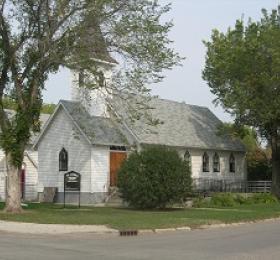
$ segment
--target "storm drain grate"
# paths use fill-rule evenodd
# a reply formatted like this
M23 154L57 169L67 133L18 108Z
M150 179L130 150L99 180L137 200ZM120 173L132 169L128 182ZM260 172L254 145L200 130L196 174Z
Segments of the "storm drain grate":
M138 235L138 231L136 230L120 230L119 232L120 236L137 236Z

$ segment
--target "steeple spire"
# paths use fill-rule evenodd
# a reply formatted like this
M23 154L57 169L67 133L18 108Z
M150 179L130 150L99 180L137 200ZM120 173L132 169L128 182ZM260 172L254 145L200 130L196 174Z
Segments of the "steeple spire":
M82 27L78 34L77 41L77 51L81 52L83 57L85 54L86 59L90 59L96 63L96 69L101 72L104 76L104 80L107 86L111 83L112 75L112 71L118 62L110 56L107 45L106 40L102 33L101 27L98 21L98 17L86 17ZM85 74L87 72L80 70L72 71L71 99L74 101L80 101L85 107L92 116L103 116L107 117L108 115L106 98L108 97L107 91L102 87L95 89L88 89L83 86L85 81L91 80L89 76ZM97 80L92 77L92 81ZM97 84L99 82L94 82Z

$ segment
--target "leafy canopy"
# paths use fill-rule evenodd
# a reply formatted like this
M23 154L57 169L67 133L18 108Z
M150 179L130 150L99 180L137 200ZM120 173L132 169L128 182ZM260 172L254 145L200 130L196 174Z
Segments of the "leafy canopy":
M163 23L161 17L170 10L170 5L160 6L157 0L40 0L36 1L26 0L0 0L0 122L1 134L0 138L1 146L11 156L13 164L20 167L24 149L30 137L31 132L40 130L39 116L42 103L42 91L50 73L55 73L62 66L79 71L85 71L93 83L86 86L90 88L103 88L108 91L116 90L120 93L126 91L138 94L148 95L150 91L146 84L160 81L163 77L163 70L170 69L180 62L180 57L170 46L171 42L167 36L172 26L171 22ZM113 84L108 84L100 68L100 60L108 64L117 64L113 77ZM7 95L16 105L16 117L8 118L4 110L4 99Z
M17 108L17 103L12 99L5 97L7 98L3 98L3 105L4 109L16 110ZM46 114L52 114L54 111L56 107L56 105L52 103L51 104L43 103L41 109L41 113Z
M203 73L203 77L208 83L212 93L216 95L215 102L222 105L224 109L234 115L237 123L245 124L257 127L265 136L269 137L280 125L280 82L279 78L280 64L280 18L279 9L269 13L265 10L262 10L262 17L260 21L254 22L250 19L247 24L242 20L237 20L234 28L230 28L224 33L214 30L210 41L204 42L207 48L206 63Z

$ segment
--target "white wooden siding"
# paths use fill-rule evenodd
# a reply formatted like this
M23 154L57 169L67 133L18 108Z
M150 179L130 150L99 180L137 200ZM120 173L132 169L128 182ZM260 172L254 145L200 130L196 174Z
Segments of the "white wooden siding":
M240 180L246 180L246 170L245 153L225 151L206 150L198 149L178 149L179 154L183 157L186 151L187 150L190 152L191 157L192 177L195 178L205 178L217 179ZM210 161L209 172L202 172L202 159L204 152L207 152ZM213 157L216 151L220 158L220 172L213 172ZM229 170L229 158L231 153L233 153L235 157L235 161L236 169L235 173L231 173Z
M24 157L25 176L25 200L32 201L37 200L38 180L38 155L37 151L29 150L27 150Z
M39 176L39 192L42 192L44 187L58 187L59 192L63 192L64 180L64 176L65 172L59 172L59 152L64 147L68 153L68 171L75 171L81 174L81 192L91 192L91 147L72 122L65 112L62 107L61 107L53 120L44 134L38 145L38 154Z
M109 146L94 146L91 151L91 155L92 175L92 192L107 192L108 190L109 185L110 169L110 151Z
M38 174L36 162L37 158L37 151L27 150L25 154L23 162L23 166L25 170L25 200L32 201L33 201L37 200L37 194ZM0 200L4 202L6 195L6 178L7 174L6 169L6 161L5 156L3 150L0 150Z

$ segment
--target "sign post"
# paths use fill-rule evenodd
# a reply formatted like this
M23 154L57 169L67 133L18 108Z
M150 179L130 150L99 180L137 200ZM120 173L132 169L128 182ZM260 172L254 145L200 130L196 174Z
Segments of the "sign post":
M65 198L66 192L78 192L79 199L78 201L78 205L80 209L80 200L81 182L81 176L79 173L72 171L67 173L64 176L64 209L65 207Z

